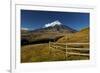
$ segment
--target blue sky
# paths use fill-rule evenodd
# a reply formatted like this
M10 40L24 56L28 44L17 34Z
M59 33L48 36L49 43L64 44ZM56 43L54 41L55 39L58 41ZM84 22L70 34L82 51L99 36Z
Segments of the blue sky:
M57 12L53 11L55 12L51 11L42 11L28 10L21 10L21 28L26 28L30 30L34 30L39 28L44 27L44 25L52 22L58 20L63 24L72 28L76 29L77 30L81 30L83 28L89 27L90 22L89 21L89 13L83 13L69 12Z

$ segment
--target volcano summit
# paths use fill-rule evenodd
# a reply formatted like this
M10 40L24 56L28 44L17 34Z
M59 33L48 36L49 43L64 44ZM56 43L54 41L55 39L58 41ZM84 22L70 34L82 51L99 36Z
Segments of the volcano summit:
M54 21L50 23L46 24L41 28L31 31L32 32L53 32L66 33L73 33L77 31L77 30L74 29L61 23L61 22L57 20L55 21Z

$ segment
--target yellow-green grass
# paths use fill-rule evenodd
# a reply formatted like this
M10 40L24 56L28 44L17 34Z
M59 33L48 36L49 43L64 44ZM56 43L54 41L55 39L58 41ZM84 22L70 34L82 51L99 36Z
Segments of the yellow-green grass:
M68 35L63 37L56 42L63 43L67 43L65 42L72 43L88 43L89 41L89 28L84 28L86 29L83 29L80 31L76 33L73 33L73 35Z
M89 60L91 58L89 56L85 56L77 55L67 55L69 56L65 59L68 61L72 61L81 60Z
M56 48L51 48L49 47L49 43L44 43L40 44L35 44L29 45L25 45L21 47L21 62L23 63L38 62L42 62L55 61L59 61L74 60L88 60L89 58L89 56L73 55L69 54L66 58L66 50L62 50L61 48L54 49ZM69 43L89 43L89 28L86 28L84 29L79 32L71 34L68 34L67 38L65 33L65 36L61 38L56 42L59 43L66 43L64 44ZM85 48L89 48L89 45L69 45L66 47L73 48L83 48L81 49ZM90 54L89 53L89 51L82 51L72 50L70 49L67 51L72 52L76 52L81 54L82 53ZM62 47L65 48L66 46L61 44L57 45ZM50 35L46 34L46 36L41 36L41 38L47 37ZM33 36L32 37L33 39Z
M49 44L35 44L37 45L32 45L22 46L21 49L21 61L22 63L29 62L37 62L50 61L58 61L65 60L65 55L64 51L58 49L58 51L56 48L56 50L52 48L51 50L48 45Z
M32 45L22 46L21 49L21 62L24 63L39 62L44 62L55 61L59 61L74 60L85 60L90 58L88 56L84 56L72 55L68 55L66 58L66 50L63 50L59 48L55 49L56 48L49 48L49 45L47 44L34 44L36 45ZM87 51L83 51L71 50L67 50L70 52L71 51L72 52L87 53Z

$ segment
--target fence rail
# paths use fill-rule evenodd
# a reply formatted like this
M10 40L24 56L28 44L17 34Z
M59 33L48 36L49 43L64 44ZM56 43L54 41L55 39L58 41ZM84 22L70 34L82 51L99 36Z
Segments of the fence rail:
M74 44L75 45L79 45L77 44L83 45L81 44L89 45L89 43L62 43L52 42L48 42L54 44L59 44L66 45L66 44L70 45Z
M70 52L67 54L76 55L85 56L89 56L89 54L85 54L77 53Z
M61 50L62 49L66 51L66 57L69 55L74 55L85 56L89 56L89 53L74 52L75 51L72 52L67 50L71 50L82 51L88 51L89 52L89 48L82 48L78 47L80 48L73 47L75 48L69 47L67 46L70 45L89 45L89 43L61 43L49 42L49 48L52 49L50 48L56 49L60 49ZM63 45L65 46L60 46ZM51 49L51 51L52 51L52 50Z

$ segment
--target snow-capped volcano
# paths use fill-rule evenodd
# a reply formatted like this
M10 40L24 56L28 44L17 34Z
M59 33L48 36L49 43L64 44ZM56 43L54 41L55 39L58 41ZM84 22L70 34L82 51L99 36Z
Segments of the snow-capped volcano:
M56 25L61 25L63 24L59 21L57 20L55 21L44 25L44 27L52 27Z
M35 32L39 33L38 32L40 33L41 31L41 33L46 32L55 32L59 33L57 32L62 33L72 33L76 32L76 30L72 28L70 28L70 27L65 25L60 22L61 21L56 20L56 21L46 24L45 24L43 28L42 27L38 29L31 31L33 32L37 33Z

